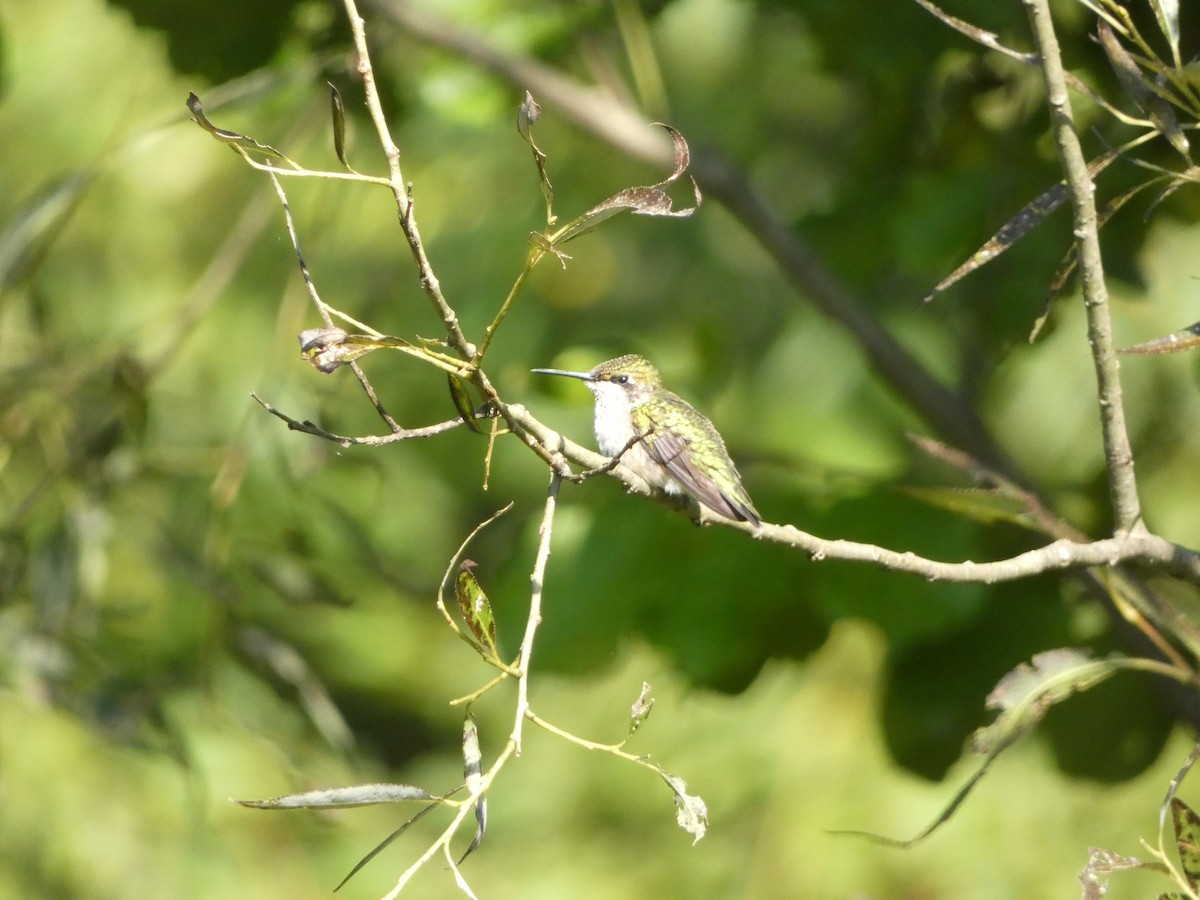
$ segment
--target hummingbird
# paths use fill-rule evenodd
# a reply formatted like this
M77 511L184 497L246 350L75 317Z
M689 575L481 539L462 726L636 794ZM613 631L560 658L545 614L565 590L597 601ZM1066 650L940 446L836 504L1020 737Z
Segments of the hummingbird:
M587 373L552 369L532 369L534 373L564 376L583 380L595 398L595 434L600 451L611 458L621 454L620 461L654 488L670 494L687 496L715 514L734 521L746 521L757 527L762 521L742 483L720 435L709 419L680 397L664 387L657 369L641 355L630 354L600 363Z

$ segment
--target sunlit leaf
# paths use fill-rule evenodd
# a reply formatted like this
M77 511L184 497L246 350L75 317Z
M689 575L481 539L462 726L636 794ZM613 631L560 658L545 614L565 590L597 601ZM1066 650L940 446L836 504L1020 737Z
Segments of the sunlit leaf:
M923 300L928 303L958 281L995 259L1035 229L1069 198L1069 190L1065 181L1053 185L1019 211L970 257L945 278ZM1093 178L1117 157L1117 151L1110 151L1089 165L1089 173Z
M692 178L694 206L676 210L665 189L680 178L690 163L690 151L682 134L670 126L662 125L671 135L674 147L674 167L672 173L657 185L627 188L590 209L547 238L550 246L557 247L587 232L603 221L622 212L631 212L637 215L683 217L691 216L701 204L702 198L698 185Z
M1154 11L1160 28L1171 49L1175 67L1179 68L1181 64L1181 59L1179 47L1180 36L1179 21L1179 0L1149 0L1150 4Z
M396 337L350 334L333 325L302 331L299 336L302 357L320 371L328 375L340 367L348 364L377 349L392 349L412 347L410 342Z
M1169 142L1190 163L1190 147L1186 136L1180 126L1173 107L1160 93L1161 88L1154 84L1150 76L1144 72L1118 39L1107 22L1102 19L1097 25L1100 42L1119 81L1138 107L1145 111Z
M200 99L193 91L188 97L187 104L197 124L218 140L222 142L249 152L255 152L295 165L292 161L279 151L254 139L236 132L219 128L212 123L205 114Z
M972 748L978 753L992 753L1011 744L1025 735L1036 726L1052 706L1079 692L1094 686L1124 667L1124 659L1118 655L1098 660L1092 658L1084 651L1072 648L1060 648L1035 655L1029 663L1022 663L1005 675L988 696L986 707L1000 712L992 724L977 730L972 737Z
M1170 804L1173 824L1182 872L1191 888L1196 889L1200 884L1200 817L1185 803L1177 797L1173 797Z
M423 788L402 784L375 783L304 792L280 796L264 800L233 800L239 804L247 807L263 809L307 809L352 807L415 800L434 800L435 796Z
M464 560L460 564L455 586L458 603L467 626L482 648L492 657L496 657L496 627L490 603L480 586L473 571L477 564L471 560Z
M688 794L686 782L682 779L664 771L658 772L672 790L677 808L677 820L680 827L695 837L693 843L698 842L706 833L708 821L706 803L698 796Z
M482 758L477 725L473 716L469 711L464 721L463 744L464 772L468 789L473 792L477 790L482 780ZM472 841L458 861L460 865L470 854L480 846L485 835L487 824L487 796L480 796L475 805L476 831Z
M1146 862L1136 857L1125 857L1108 850L1097 848L1090 848L1087 866L1079 874L1078 879L1083 887L1082 900L1102 900L1107 890L1106 877L1116 872L1146 868L1166 872L1166 868L1157 862Z
M471 430L477 433L482 433L475 414L474 407L466 384L463 379L453 373L447 373L450 392L454 405L465 423Z
M1200 346L1200 321L1186 328L1167 335L1121 349L1120 352L1126 354L1163 354L1195 349Z

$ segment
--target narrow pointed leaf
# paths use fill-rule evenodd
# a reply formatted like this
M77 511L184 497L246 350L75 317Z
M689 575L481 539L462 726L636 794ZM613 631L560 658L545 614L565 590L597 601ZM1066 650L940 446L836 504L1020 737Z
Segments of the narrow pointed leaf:
M1150 0L1150 4L1154 11L1160 28L1171 49L1175 68L1181 67L1181 59L1179 46L1180 38L1179 15L1179 0Z
M468 712L464 722L463 746L464 772L468 789L473 792L477 790L482 780L482 758L477 725L472 713ZM475 804L476 830L473 840L458 861L459 865L480 846L486 832L487 820L487 795L479 797Z
M1048 189L1024 207L1006 223L970 257L945 278L925 297L923 302L930 302L952 285L978 269L991 262L1035 229L1068 199L1069 193L1066 182L1059 182ZM1089 165L1089 172L1093 178L1117 157L1117 151L1110 151Z
M482 433L476 417L474 407L466 383L458 376L452 373L447 373L450 392L456 409L470 430L476 433Z
M55 184L24 207L5 225L0 237L0 290L5 290L17 284L36 269L55 240L62 234L65 224L78 206L94 177L93 173L79 173L66 178Z
M931 505L986 524L1005 522L1028 528L1036 526L1035 522L1022 498L999 489L912 486L897 488L901 493Z
M1121 349L1120 352L1126 354L1163 354L1195 349L1200 347L1200 321L1186 328L1167 335Z
M683 779L660 770L659 774L672 790L677 809L677 820L680 827L694 836L694 844L704 837L707 829L707 807L699 796L687 794L687 786Z
M1036 340L1047 320L1053 304L1061 295L1078 263L1078 246L1073 242L1051 279L1041 308L1032 328L1028 339L1031 344ZM1102 204L1097 208L1097 230L1102 229L1115 214L1130 200L1144 189L1162 180L1156 178L1139 184Z
M339 92L332 83L328 83L330 90L331 111L334 146L337 159L348 169L352 169L346 157L345 136L345 112L343 102Z
M412 785L377 783L311 791L280 796L264 800L233 800L238 804L248 807L261 809L340 808L415 800L434 800L435 796L426 790Z
M460 565L455 586L459 607L467 626L476 639L482 651L493 657L497 657L496 642L496 627L490 602L478 583L473 571L477 564L471 560L464 560Z
M261 143L245 135L232 131L219 128L212 123L205 114L199 97L193 92L188 95L187 105L193 116L196 123L216 139L222 142L249 152L256 152L271 158L275 158L295 166L293 162L280 152L272 147Z
M422 809L389 835L360 860L356 864L334 889L335 893L347 883L368 863L383 850L412 826L434 809L438 807L439 803L430 803Z
M1100 42L1119 81L1133 100L1150 118L1177 152L1190 162L1190 146L1187 138L1180 126L1171 103L1160 93L1162 89L1140 67L1113 32L1108 23L1101 19L1097 27Z

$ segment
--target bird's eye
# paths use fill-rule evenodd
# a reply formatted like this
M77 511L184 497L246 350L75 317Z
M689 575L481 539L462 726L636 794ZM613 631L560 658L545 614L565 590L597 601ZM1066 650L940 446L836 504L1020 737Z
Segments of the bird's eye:
M616 383L624 385L629 383L630 379L627 374L622 374L617 376L613 379Z

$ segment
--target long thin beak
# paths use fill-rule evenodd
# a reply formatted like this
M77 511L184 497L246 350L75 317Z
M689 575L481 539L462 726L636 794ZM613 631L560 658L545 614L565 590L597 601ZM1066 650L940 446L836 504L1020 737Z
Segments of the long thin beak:
M563 376L575 378L586 381L590 381L594 380L590 372L579 372L562 370L545 368L536 368L530 371L534 373Z

